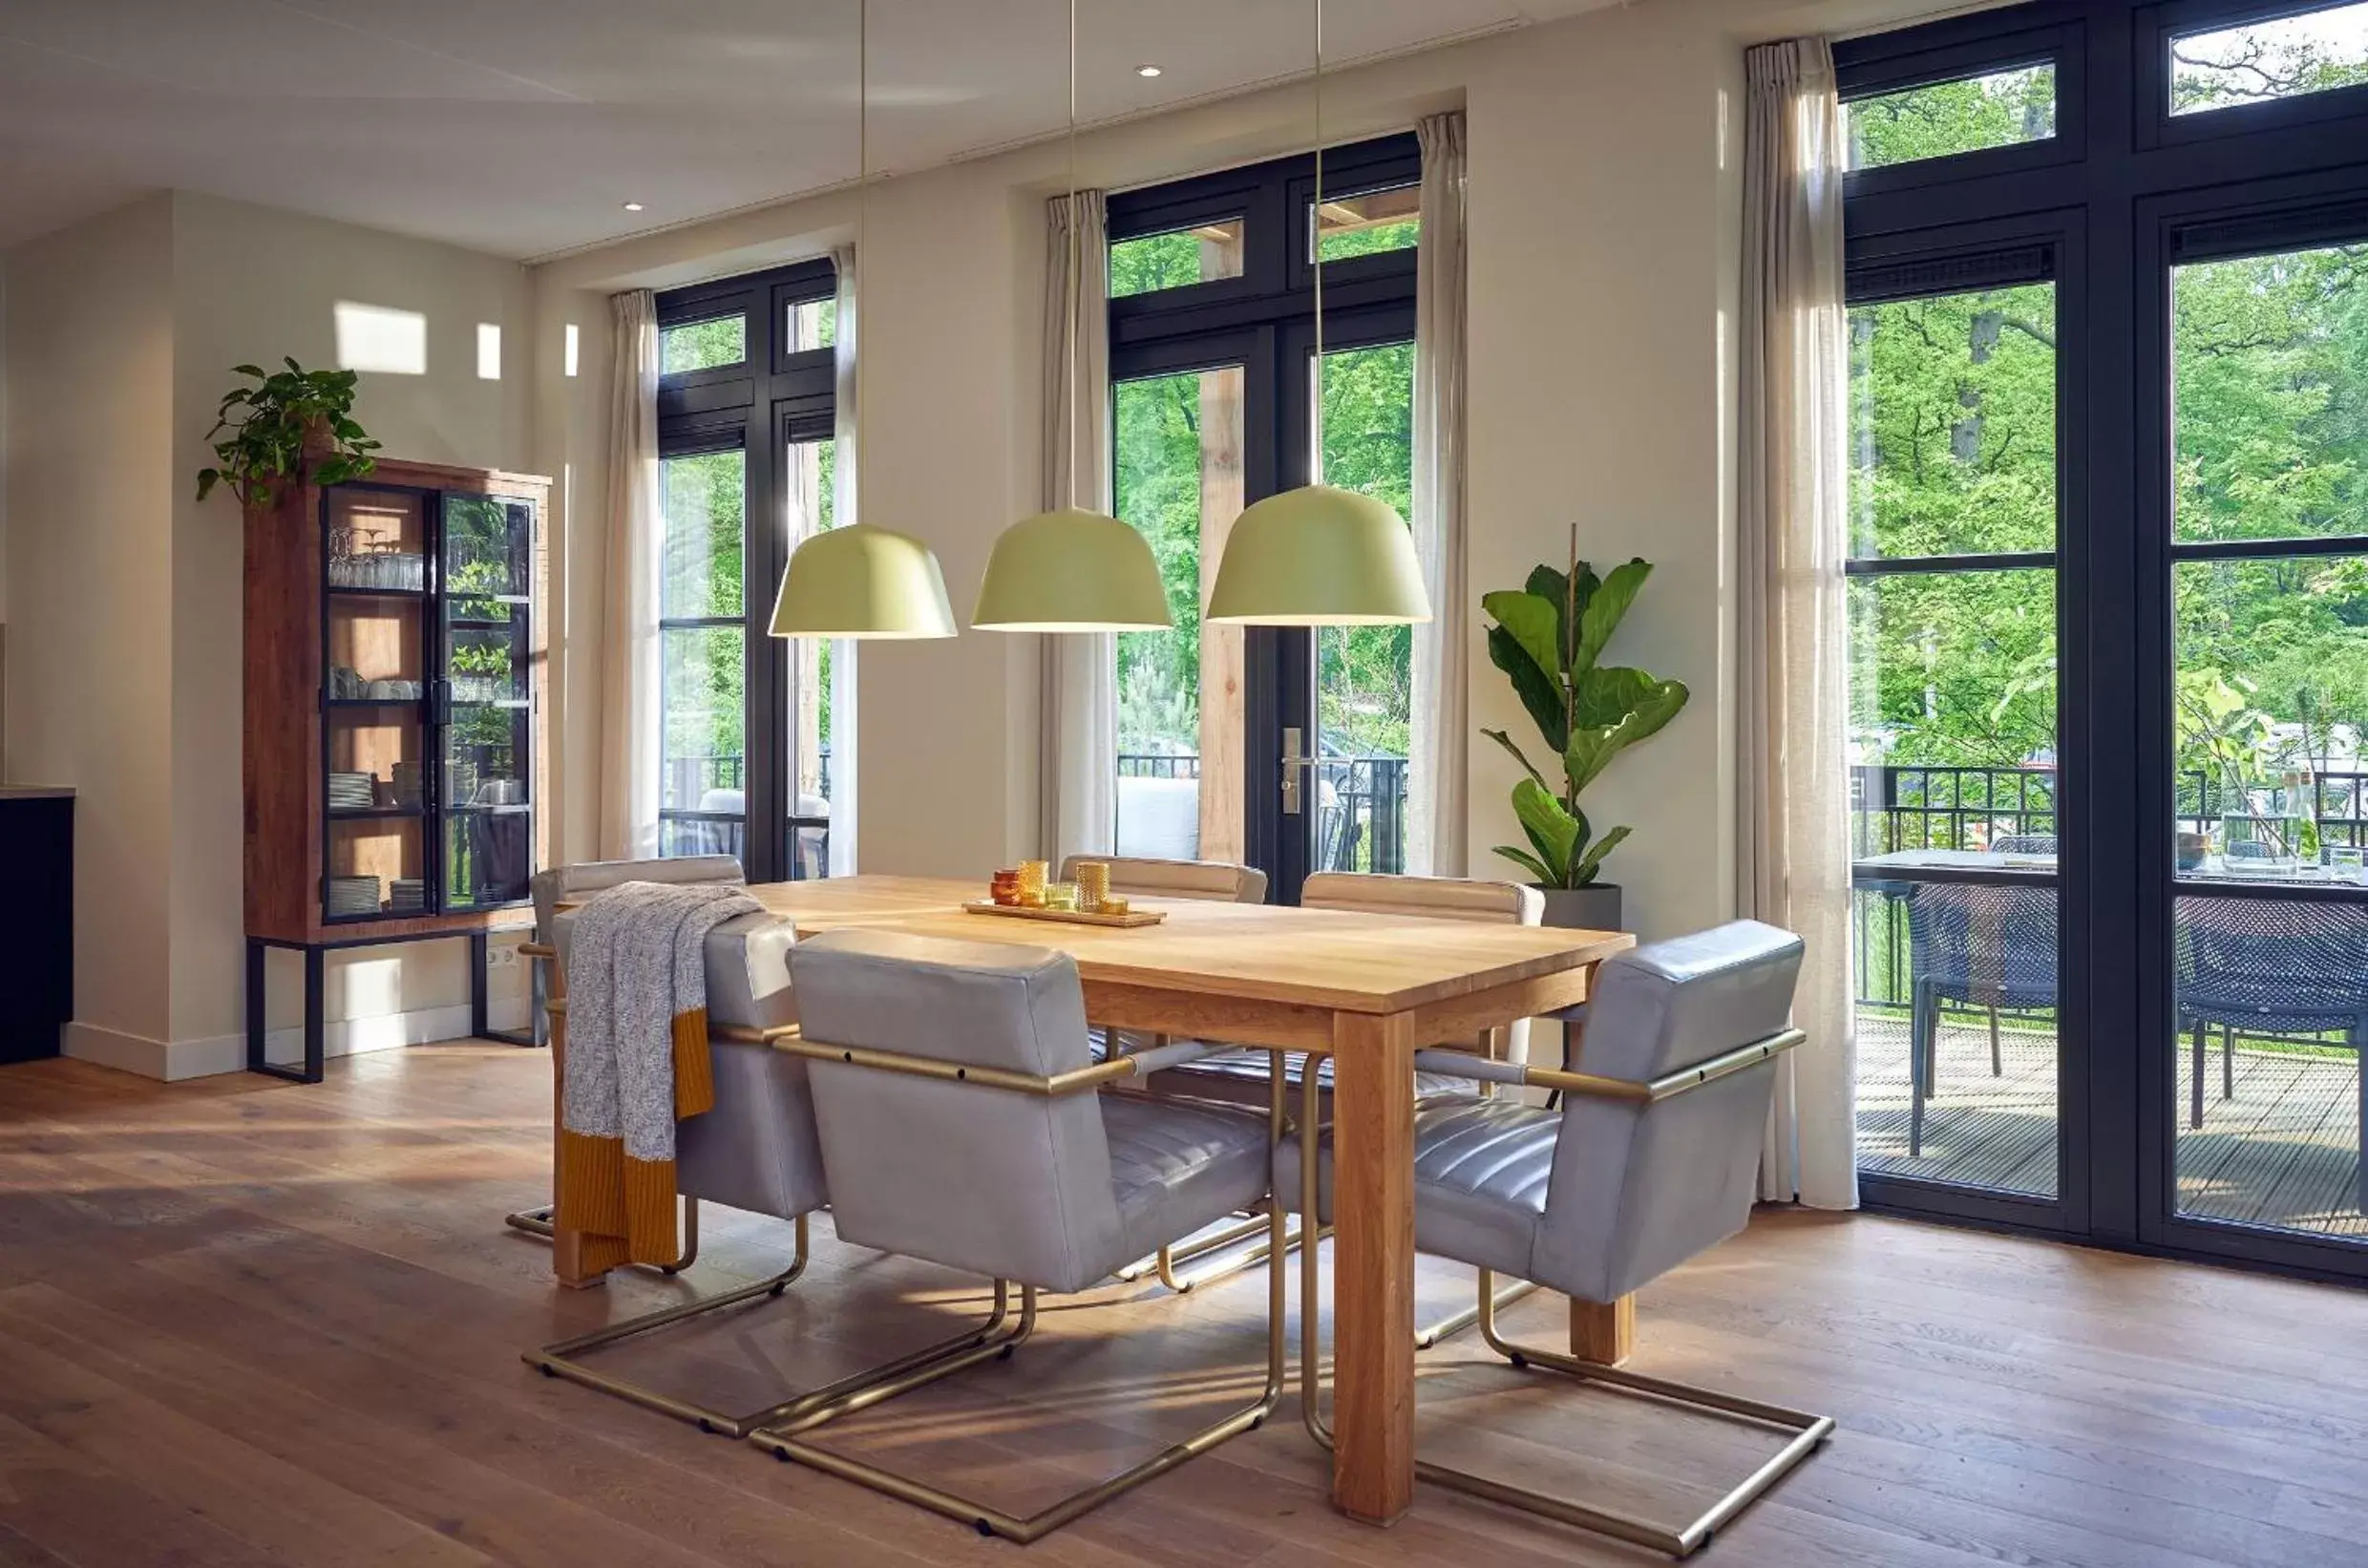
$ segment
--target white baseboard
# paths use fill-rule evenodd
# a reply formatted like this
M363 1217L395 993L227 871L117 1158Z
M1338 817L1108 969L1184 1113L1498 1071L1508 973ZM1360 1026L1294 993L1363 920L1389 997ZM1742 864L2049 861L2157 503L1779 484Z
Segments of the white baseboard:
M63 1055L168 1082L242 1070L246 1063L244 1033L165 1042L73 1021L66 1026L62 1046ZM357 1019L329 1021L325 1031L324 1055L333 1057L470 1037L470 1007L466 1003ZM490 1000L488 1027L502 1031L523 1031L529 1021L529 1005L524 997ZM273 1062L294 1064L303 1060L303 1029L299 1027L269 1030L266 1036L266 1054Z

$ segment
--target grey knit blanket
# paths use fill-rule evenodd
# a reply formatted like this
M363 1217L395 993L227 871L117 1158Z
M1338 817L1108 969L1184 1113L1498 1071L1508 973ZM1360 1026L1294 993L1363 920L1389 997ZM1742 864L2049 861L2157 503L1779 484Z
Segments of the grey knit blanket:
M737 885L628 882L602 891L574 915L567 966L568 1023L562 1120L567 1131L594 1137L622 1138L627 1158L669 1162L675 1155L676 1104L673 1046L675 1018L706 1008L705 940L716 924L763 908Z

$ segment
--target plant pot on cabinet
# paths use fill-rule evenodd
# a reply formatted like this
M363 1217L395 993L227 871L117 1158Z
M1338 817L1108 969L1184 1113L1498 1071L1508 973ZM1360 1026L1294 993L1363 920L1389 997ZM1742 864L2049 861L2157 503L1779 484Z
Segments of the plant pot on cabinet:
M1617 884L1597 882L1575 888L1540 887L1545 902L1541 923L1547 926L1569 929L1621 930L1621 887Z

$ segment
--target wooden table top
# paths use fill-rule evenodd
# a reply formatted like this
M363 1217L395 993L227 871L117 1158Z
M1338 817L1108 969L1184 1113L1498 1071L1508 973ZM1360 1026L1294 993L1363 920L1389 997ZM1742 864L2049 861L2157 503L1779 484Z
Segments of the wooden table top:
M751 885L748 892L805 935L846 926L876 926L923 936L1048 948L1072 955L1084 979L1357 1012L1398 1012L1596 963L1635 944L1628 933L1533 927L1188 900L1131 900L1134 908L1164 910L1169 918L1159 925L1125 929L1014 920L962 912L961 903L984 898L984 888L968 880L865 875L848 878Z

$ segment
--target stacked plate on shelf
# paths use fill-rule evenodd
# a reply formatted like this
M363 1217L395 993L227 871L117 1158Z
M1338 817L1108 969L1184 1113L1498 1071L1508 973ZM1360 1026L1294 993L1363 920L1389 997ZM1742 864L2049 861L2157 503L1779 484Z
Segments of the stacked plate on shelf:
M382 886L380 879L374 876L328 877L327 886L326 910L330 918L378 914L382 907Z
M411 878L397 878L391 880L388 912L395 914L415 914L424 912L425 904L424 893L425 887L424 879Z
M370 773L332 772L328 774L327 807L332 811L353 811L373 809L377 805L374 777Z

